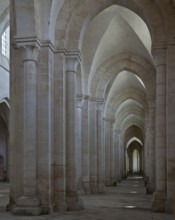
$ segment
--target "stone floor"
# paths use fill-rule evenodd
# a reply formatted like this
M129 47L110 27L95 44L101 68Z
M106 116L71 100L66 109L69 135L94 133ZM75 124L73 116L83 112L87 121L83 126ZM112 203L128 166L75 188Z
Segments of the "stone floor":
M137 177L131 177L121 182L117 187L108 187L105 194L85 196L81 197L84 203L85 210L77 212L73 212L55 213L51 215L46 215L35 217L31 217L13 216L11 213L3 212L4 210L3 206L7 203L8 199L8 184L0 183L0 219L5 220L174 220L174 216L162 213L153 213L150 211L150 207L152 196L146 195L144 187L143 180Z

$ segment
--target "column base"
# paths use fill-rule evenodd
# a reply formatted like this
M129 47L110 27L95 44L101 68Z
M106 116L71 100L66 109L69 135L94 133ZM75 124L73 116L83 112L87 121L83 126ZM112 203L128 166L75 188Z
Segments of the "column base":
M145 175L144 178L144 185L147 186L149 182L149 177Z
M81 179L80 179L77 184L77 190L79 195L83 195L84 193L83 184Z
M117 180L118 179L114 178L111 180L112 186L117 186Z
M112 186L111 180L109 179L110 180L105 180L105 186Z
M47 215L53 212L53 207L52 206L48 207L50 206L42 206L42 209L41 214L43 215Z
M53 211L56 212L63 212L67 210L67 206L65 201L63 200L59 200L59 199L55 201L53 207Z
M91 194L97 194L98 192L98 186L96 182L91 182L90 185L91 190Z
M90 189L89 182L82 182L83 189L84 193L82 194L89 195L90 193Z
M117 178L117 182L121 182L122 180L121 176L118 176Z
M69 197L69 195L66 197L67 211L79 211L83 209L83 204L82 200L80 200L77 194L73 195L70 195Z
M155 192L153 196L152 207L152 211L155 212L165 212L165 192Z
M174 210L174 200L171 198L167 199L167 201L165 203L165 209L166 213L172 214Z
M155 185L154 184L148 183L146 187L146 193L149 194L153 194L155 191Z
M67 207L65 199L65 191L61 191L63 192L56 192L54 193L53 208L52 208L54 212L62 212L67 210Z
M98 193L105 193L105 187L104 183L98 183Z
M41 208L39 199L35 198L22 196L23 197L18 198L15 205L13 207L12 211L14 215L18 215L35 216L40 215L42 212L42 206Z

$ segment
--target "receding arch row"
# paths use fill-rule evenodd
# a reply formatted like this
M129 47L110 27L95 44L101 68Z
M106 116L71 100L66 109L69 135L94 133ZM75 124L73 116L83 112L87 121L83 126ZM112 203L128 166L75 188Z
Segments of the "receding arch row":
M108 95L113 82L119 73L125 70L132 72L138 76L143 82L146 88L146 91L149 92L149 96L155 95L155 90L154 86L156 75L156 71L153 65L145 59L141 57L134 54L127 54L125 53L112 57L108 60L101 66L98 69L94 75L88 83L89 86L88 91L91 96L93 96L90 94L95 94L96 97L100 98L104 98L106 99ZM86 91L86 88L82 89Z
M133 124L134 125L132 125L125 130L124 137L124 146L127 146L127 143L134 137L138 138L142 143L143 145L144 143L144 139L145 137L142 129L138 126Z
M145 113L143 107L140 107L133 102L134 103L130 104L127 106L123 108L122 109L119 113L115 115L115 123L116 121L117 125L121 125L125 118L127 118L128 115L133 114L139 117L140 118L144 118Z
M132 126L134 125L140 128L143 133L145 132L144 122L143 119L140 118L132 114L130 115L125 119L121 125L121 131L123 134L124 135L127 129Z
M148 107L147 103L143 100L145 100L145 95L144 97L143 93L139 93L139 92L136 93L134 92L137 91L130 88L129 89L121 94L121 93L115 95L115 97L110 101L108 105L105 106L104 115L107 118L115 119L115 114L117 110L123 102L129 99L133 99L137 101L139 103L144 106L145 111L147 111Z
M126 106L130 106L130 104L137 107L138 109L143 110L144 110L144 108L137 100L129 98L130 99L126 99L118 108L115 114L115 118L117 119L117 117L120 118L120 114L124 112L122 111L128 107Z
M87 78L90 72L91 77L98 67L103 64L106 60L115 55L120 54L124 52L131 52L137 54L146 58L151 61L152 60L151 53L151 39L148 28L141 18L131 11L126 8L117 5L113 5L104 10L93 19L89 24L86 30L83 41L81 52L84 59L82 61L82 71L83 77ZM98 33L96 30L98 26ZM130 43L132 39L132 44Z
M135 141L139 143L139 144L143 146L143 144L140 139L136 137L132 137L128 142L126 146L127 149L131 143Z

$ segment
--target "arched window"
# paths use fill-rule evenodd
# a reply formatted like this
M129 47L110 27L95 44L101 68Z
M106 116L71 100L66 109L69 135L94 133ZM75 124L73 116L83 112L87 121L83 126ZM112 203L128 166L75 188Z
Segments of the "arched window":
M2 44L1 51L2 55L9 59L9 39L10 41L9 36L9 26L8 26L3 33L1 37L1 46Z
M140 158L139 153L137 149L136 148L133 152L133 172L139 172L140 168Z

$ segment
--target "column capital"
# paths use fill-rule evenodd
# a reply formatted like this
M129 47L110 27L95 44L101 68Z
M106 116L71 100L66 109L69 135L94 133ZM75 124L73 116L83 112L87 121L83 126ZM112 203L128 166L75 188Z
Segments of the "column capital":
M96 102L97 99L95 97L91 97L89 96L88 100L91 102Z
M35 37L29 38L25 39L27 38L18 38L16 37L14 38L15 42L15 48L20 49L22 50L23 56L23 62L26 61L33 61L37 62L38 60L38 56L40 51L41 45L40 41Z
M65 54L66 64L66 71L69 72L76 72L78 64L81 62L81 58L79 53L77 52L71 51L67 51L66 56Z
M89 95L83 95L83 100L88 100L89 99Z
M103 120L111 123L112 121L110 118L104 117L103 116Z
M78 96L80 97L76 97L76 107L78 108L82 108L82 97Z
M154 63L156 67L161 65L165 65L166 61L166 43L164 42L160 42L158 43L154 43L152 46L152 52Z
M88 104L89 96L87 95L83 95L82 98L82 108L87 110L88 108L89 102Z
M158 42L153 42L152 45L152 54L153 52L153 51L162 49L166 49L166 42L165 41L162 41Z
M96 99L97 104L103 105L104 103L104 99Z
M88 97L89 101L93 102L97 102L95 103L102 105L104 104L104 99L100 99L95 97L90 96Z
M168 45L175 46L175 40L174 36L168 36L168 37L166 44L166 48Z
M20 47L22 49L23 55L23 62L30 61L32 61L37 62L38 60L38 56L40 51L40 47L37 45L24 45Z
M103 109L104 102L100 101L102 102L98 101L97 102L97 111L101 111L102 113Z

